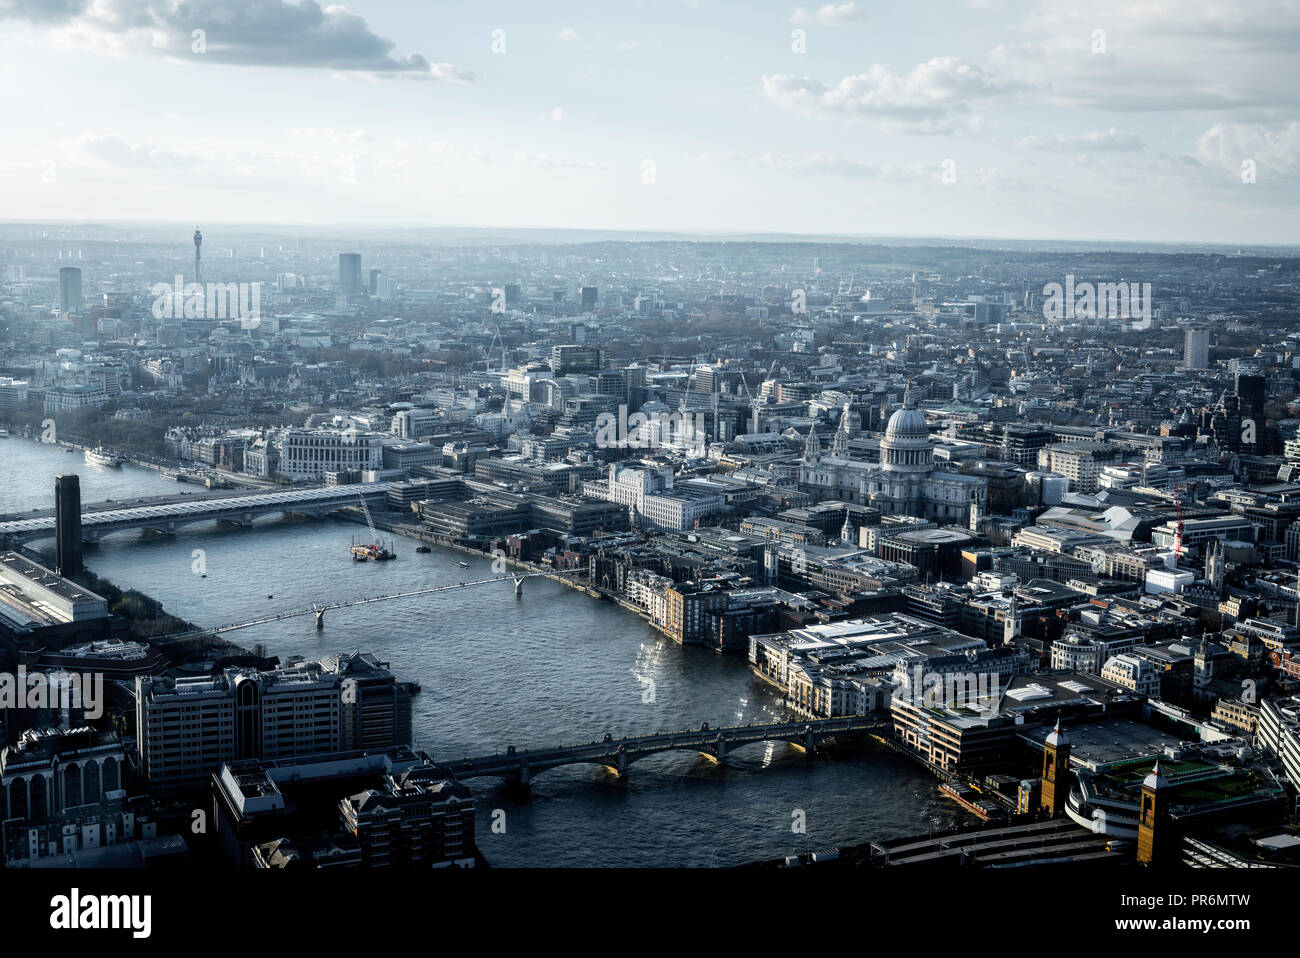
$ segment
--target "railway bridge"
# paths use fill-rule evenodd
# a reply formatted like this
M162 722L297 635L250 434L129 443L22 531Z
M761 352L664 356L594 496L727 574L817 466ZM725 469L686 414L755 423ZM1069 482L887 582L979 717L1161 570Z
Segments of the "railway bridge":
M386 495L390 483L380 482L309 488L151 504L83 512L81 522L82 540L96 543L102 535L124 530L138 529L170 534L187 525L211 521L250 525L257 517L276 513L318 517L366 501L381 501ZM55 536L56 520L52 514L28 518L15 518L0 522L0 541L18 543Z
M647 756L671 750L696 751L724 765L730 753L743 746L761 742L786 741L811 754L820 743L839 735L876 732L889 728L889 718L873 715L855 715L824 719L798 720L788 722L711 728L706 723L697 728L620 738L606 737L590 743L520 751L512 747L501 753L440 763L460 779L481 776L500 776L526 785L539 773L566 765L593 764L602 766L623 777L634 762Z

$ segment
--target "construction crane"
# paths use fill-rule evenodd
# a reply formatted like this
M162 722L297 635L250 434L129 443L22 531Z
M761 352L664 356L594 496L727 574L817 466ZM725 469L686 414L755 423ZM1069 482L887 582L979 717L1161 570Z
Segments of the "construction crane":
M355 561L380 561L391 560L397 556L380 540L365 498L359 495L359 499L371 536L370 542L365 544L353 544L350 551Z
M751 416L750 431L756 434L759 430L759 404L749 388L744 373L743 368L740 372L740 376L745 393L750 402Z
M1176 526L1175 549L1175 565L1181 560L1184 531L1184 514L1181 489L1176 477L1173 477L1172 482L1177 517Z

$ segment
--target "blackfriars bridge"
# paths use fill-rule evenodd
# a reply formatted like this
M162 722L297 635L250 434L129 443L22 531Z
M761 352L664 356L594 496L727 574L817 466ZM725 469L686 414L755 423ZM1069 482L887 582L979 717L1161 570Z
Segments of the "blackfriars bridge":
M526 785L537 774L558 767L575 764L598 764L621 776L625 775L632 763L647 756L671 750L696 751L723 765L731 751L749 744L781 741L790 743L811 754L821 742L838 735L879 732L891 727L889 719L878 715L855 715L826 719L796 720L790 722L710 728L707 724L694 729L620 738L606 737L602 740L583 744L520 751L511 747L504 753L439 763L460 779L482 776L499 776Z
M257 517L275 513L317 517L348 507L357 506L363 499L370 502L385 499L390 483L378 482L299 489L151 504L83 512L81 520L82 539L94 543L103 535L122 530L138 529L170 534L187 525L211 520L250 526ZM0 522L0 539L18 543L55 536L57 522L52 514L29 518L21 518Z

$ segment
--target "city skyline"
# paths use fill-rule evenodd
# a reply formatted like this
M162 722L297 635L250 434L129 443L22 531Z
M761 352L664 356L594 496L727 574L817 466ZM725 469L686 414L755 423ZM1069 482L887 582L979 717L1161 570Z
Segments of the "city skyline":
M1131 10L1120 4L968 2L933 11L884 11L870 4L643 3L613 11L579 5L539 11L521 3L446 13L377 0L348 8L270 2L233 16L215 3L190 4L181 13L147 0L0 6L0 76L24 82L4 84L11 136L0 152L0 173L25 184L0 209L6 221L169 221L656 231L661 232L1276 244L1296 243L1298 98L1281 83L1300 18L1294 4L1159 4ZM105 83L118 95L109 112L79 111L84 92Z

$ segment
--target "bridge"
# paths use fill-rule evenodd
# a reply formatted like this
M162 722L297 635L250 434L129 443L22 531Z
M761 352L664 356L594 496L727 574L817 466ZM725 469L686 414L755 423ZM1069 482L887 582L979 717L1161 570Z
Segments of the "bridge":
M582 574L558 572L533 572L506 574L415 590L339 601L270 614L251 620L163 635L151 640L155 642L182 640L202 636L224 633L314 614L318 628L323 627L325 613L329 611L367 604L452 591L496 582L513 582L516 596L522 596L522 584L527 578Z
M385 498L390 483L378 482L342 485L160 503L84 512L81 521L83 540L95 542L103 535L123 530L138 529L170 534L185 526L201 522L218 521L248 526L259 516L277 513L318 517L348 506L355 506L363 499L370 501ZM23 542L55 536L56 519L51 515L0 521L0 541Z
M801 720L779 723L708 728L707 724L695 729L614 739L608 736L601 740L585 744L519 751L511 747L505 753L440 763L460 779L481 776L499 776L526 785L538 773L574 763L600 765L621 776L626 774L631 764L646 756L673 750L696 751L724 765L730 752L745 745L763 742L785 741L811 754L818 744L837 735L881 731L891 726L888 717L869 715L854 715L827 719Z

